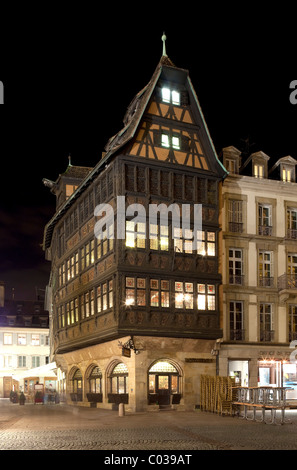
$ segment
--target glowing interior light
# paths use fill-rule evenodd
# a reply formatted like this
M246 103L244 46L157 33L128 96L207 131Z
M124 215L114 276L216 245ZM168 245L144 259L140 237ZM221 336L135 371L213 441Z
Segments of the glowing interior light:
M165 88L162 88L162 98L163 102L168 102L169 104L170 100L170 90L171 89L163 87Z

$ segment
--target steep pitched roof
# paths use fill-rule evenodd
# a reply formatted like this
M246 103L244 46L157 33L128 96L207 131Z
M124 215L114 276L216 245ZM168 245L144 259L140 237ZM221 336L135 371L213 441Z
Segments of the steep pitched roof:
M46 226L44 234L43 249L49 248L52 234L55 225L78 197L86 189L90 183L107 164L110 158L127 144L134 137L152 95L163 72L164 76L172 74L177 76L181 74L186 78L186 84L188 89L193 97L197 111L196 114L199 121L199 125L211 152L218 172L224 179L228 174L218 157L200 106L198 99L187 70L176 67L167 55L163 55L158 64L149 83L135 96L128 107L123 121L124 126L117 134L110 138L105 147L106 154L89 173L81 183L77 189L61 207Z

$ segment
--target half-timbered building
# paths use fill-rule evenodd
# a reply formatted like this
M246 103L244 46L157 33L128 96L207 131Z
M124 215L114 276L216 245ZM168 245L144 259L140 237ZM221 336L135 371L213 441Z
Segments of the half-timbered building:
M222 336L220 318L219 229L219 185L227 173L218 159L194 89L187 70L176 67L166 54L164 41L163 55L150 81L133 99L124 118L124 127L108 141L101 159L94 168L82 170L72 166L55 182L44 181L60 197L57 211L47 225L44 234L44 249L52 267L49 288L52 304L52 353L66 380L67 401L109 408L123 401L132 411L154 409L162 405L187 409L199 404L200 378L201 373L216 374L216 361L212 353L216 340ZM125 211L124 236L119 238L119 210L118 201L124 196L125 209L133 204L141 205L147 216L135 224L135 213ZM168 214L168 223L163 223L161 216L152 222L149 213L152 204L173 208ZM190 225L184 230L173 225L174 211L184 214L183 209L190 212ZM94 228L107 213L97 211L100 204L109 204L113 213L101 226L100 237ZM194 220L195 205L202 205L202 227L194 233ZM61 185L68 186L67 196ZM198 241L197 247L192 243L195 236ZM78 182L72 180L76 175Z

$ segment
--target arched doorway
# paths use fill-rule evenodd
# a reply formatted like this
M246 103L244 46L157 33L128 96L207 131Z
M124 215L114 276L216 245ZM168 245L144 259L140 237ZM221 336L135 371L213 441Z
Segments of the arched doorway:
M83 399L83 381L82 372L78 368L74 370L71 378L72 388L71 398L73 402L82 401Z
M149 390L148 392L149 404L157 404L162 405L179 404L181 395L180 373L177 368L172 363L167 360L159 360L150 367L148 374L149 376L148 384L149 382Z

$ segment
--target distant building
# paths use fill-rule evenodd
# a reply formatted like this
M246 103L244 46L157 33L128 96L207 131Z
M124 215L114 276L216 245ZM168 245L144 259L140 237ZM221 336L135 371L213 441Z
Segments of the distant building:
M269 169L269 157L262 151L254 153L244 158L239 150L234 147L227 147L222 150L222 161L229 173L222 186L221 215L222 238L223 320L223 338L218 349L219 371L220 375L231 375L236 377L239 384L253 386L288 386L293 389L287 394L289 398L297 399L297 377L296 364L289 359L296 348L291 342L297 340L297 205L296 160L289 156L281 158Z
M39 300L33 301L5 300L4 287L1 283L0 290L0 398L9 398L10 391L22 389L27 395L32 390L36 381L43 381L44 377L34 376L30 376L29 370L48 364L50 360L49 337L49 316L48 312L44 310L44 302ZM48 381L55 381L52 373L49 373Z
M103 157L93 169L69 166L66 172L55 182L43 181L57 195L57 211L47 225L44 234L44 247L46 258L51 261L51 274L47 297L50 305L52 357L66 378L67 401L86 405L90 402L110 409L123 400L131 411L148 410L162 405L191 409L199 403L200 377L202 373L216 374L216 358L212 354L217 338L223 337L220 322L220 292L221 276L219 272L219 188L226 171L217 156L194 89L187 71L175 66L167 56L164 46L163 55L150 81L133 99L126 112L123 129L108 141ZM180 212L183 204L191 205L191 224L185 232L176 227L172 236L173 214L169 211L169 227L161 223L160 217L154 224L147 218L138 223L136 238L132 213L124 219L124 239L120 239L117 232L117 196L125 196L125 207L137 203L142 205L149 215L149 204L175 204ZM108 202L114 210L115 218L102 225L102 240L95 237L94 228L99 218L94 216L94 207ZM199 240L199 248L193 247L193 204L203 204L201 230L194 234Z

